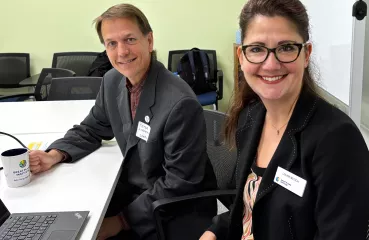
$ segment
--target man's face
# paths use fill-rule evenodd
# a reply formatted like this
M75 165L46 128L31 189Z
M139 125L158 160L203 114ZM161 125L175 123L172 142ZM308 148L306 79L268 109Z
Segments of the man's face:
M104 40L104 44L109 59L114 68L129 79L132 84L135 85L141 81L145 76L149 68L151 56L151 52L153 51L153 36L152 31L146 35L142 33L136 21L130 18L113 18L111 19L105 19L102 21L101 32Z

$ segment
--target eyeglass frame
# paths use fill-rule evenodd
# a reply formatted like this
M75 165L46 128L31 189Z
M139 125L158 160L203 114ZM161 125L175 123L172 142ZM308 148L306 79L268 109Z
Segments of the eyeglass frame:
M304 43L290 43L282 44L274 48L269 48L265 46L252 44L248 45L242 45L241 47L243 54L248 62L252 63L253 64L260 64L266 61L268 58L271 52L274 53L275 58L281 63L291 63L297 60L299 56L301 53L302 48L308 45L309 43L310 42L306 42ZM286 45L293 45L298 47L299 49L298 53L296 57L293 61L286 61L288 62L282 61L277 57L276 50L278 48ZM264 60L260 62L253 62L248 59L245 52L246 48L251 46L260 47L267 49L267 54Z

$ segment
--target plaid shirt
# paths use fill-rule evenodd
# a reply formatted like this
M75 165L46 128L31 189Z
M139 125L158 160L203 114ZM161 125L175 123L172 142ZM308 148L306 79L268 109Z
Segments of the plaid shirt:
M145 80L141 81L142 82L135 86L132 85L128 79L127 78L126 85L126 86L130 94L130 104L131 110L132 120L134 120L137 108L139 103L140 97L143 87Z

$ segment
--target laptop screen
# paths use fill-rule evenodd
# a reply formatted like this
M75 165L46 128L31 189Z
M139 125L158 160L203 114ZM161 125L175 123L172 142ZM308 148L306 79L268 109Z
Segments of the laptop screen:
M5 222L10 215L10 213L0 198L0 226Z

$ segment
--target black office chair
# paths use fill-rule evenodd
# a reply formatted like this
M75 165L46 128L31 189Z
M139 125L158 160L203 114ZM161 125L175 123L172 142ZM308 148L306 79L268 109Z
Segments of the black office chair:
M92 65L92 64L97 57L99 53L100 52L61 52L57 53L54 53L53 58L52 64L52 68L59 68L68 69L74 71L76 74L76 76L87 76Z
M168 220L165 214L168 210L179 209L185 205L190 206L196 204L197 201L203 199L217 199L228 209L232 203L236 194L235 174L237 155L235 150L231 150L224 141L222 136L222 127L226 115L220 112L211 110L204 110L204 114L206 122L207 136L207 152L214 169L217 181L218 189L213 191L208 191L190 195L171 198L167 198L158 200L153 203L154 218L156 223L156 227L158 238L160 240L172 240L176 239L176 236L184 236L180 238L190 240L199 238L202 234L211 224L211 218L196 219L190 226L183 226L183 231L174 233L166 226L168 226L167 222L173 220L173 218Z
M0 88L18 88L22 87L35 86L30 84L26 85L20 85L19 83L25 79L30 77L30 57L29 53L0 53Z
M27 93L4 96L0 97L0 102L8 101L9 99L13 99L16 101L24 101L25 97L34 97L36 101L43 101L47 99L49 90L50 89L51 79L54 77L71 77L76 75L73 71L67 69L51 68L43 68L41 72L33 93Z
M99 91L102 80L102 77L66 77L62 78L52 78L49 94L47 99L48 101L65 100L81 100L96 99L97 95Z
M223 71L218 69L217 68L217 59L215 50L208 50L200 49L207 54L209 58L210 72L210 81L217 82L218 86L216 91L197 95L198 99L202 106L210 105L214 105L214 110L218 110L218 100L221 100L223 96ZM177 72L178 62L179 64L180 60L189 50L175 50L169 51L168 62L168 70L172 72Z

